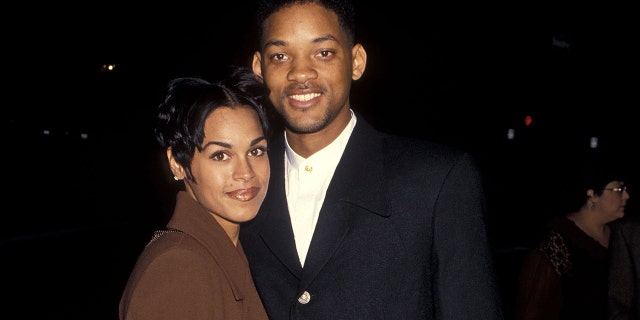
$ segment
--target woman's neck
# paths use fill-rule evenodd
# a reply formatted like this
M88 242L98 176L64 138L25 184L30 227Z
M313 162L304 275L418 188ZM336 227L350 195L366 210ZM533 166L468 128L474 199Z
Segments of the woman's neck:
M582 207L579 211L569 214L568 217L571 220L585 233L590 237L599 242L603 247L608 248L610 230L608 224L600 222L596 217L596 213L585 207Z

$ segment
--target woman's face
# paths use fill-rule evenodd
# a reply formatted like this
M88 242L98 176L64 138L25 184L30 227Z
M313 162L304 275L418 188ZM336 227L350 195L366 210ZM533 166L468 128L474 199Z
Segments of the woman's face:
M619 181L612 181L607 184L600 194L598 204L604 214L612 221L624 217L626 202L630 196L623 182Z
M196 150L192 160L191 167L194 180L185 179L186 190L198 202L209 211L228 233L233 232L239 227L239 223L253 219L264 199L267 191L270 175L269 160L267 154L267 141L258 116L254 110L247 106L237 108L219 107L209 114L205 122L204 138L201 151Z

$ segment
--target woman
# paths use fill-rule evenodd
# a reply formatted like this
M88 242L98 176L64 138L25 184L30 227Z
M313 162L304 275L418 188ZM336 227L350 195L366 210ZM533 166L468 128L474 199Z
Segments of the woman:
M226 81L212 84L198 78L178 78L170 82L167 94L158 111L158 124L155 130L157 141L164 148L174 180L183 180L185 191L178 191L174 211L166 229L157 231L138 258L121 298L119 309L119 319L268 319L253 282L246 257L239 239L240 224L254 218L266 194L270 173L267 149L268 121L258 100L260 87L252 73L243 70L235 71Z
M626 202L630 197L621 175L612 171L619 169L614 163L604 163L597 160L592 162L582 171L578 190L583 195L576 195L576 199L581 199L578 209L565 215L553 218L549 221L545 235L541 242L526 255L517 281L515 320L532 319L605 319L607 286L607 253L610 231L610 223L624 216Z

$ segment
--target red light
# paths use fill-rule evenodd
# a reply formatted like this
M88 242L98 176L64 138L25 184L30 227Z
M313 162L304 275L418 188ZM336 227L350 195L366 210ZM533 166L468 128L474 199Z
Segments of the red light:
M532 124L533 120L533 118L529 115L528 114L525 118L525 124L526 126L530 126Z

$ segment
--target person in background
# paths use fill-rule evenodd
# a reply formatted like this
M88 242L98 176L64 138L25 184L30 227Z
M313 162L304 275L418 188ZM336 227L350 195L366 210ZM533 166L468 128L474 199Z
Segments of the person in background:
M240 236L261 298L270 319L502 319L502 306L494 272L494 263L487 232L486 206L482 180L475 161L468 153L451 147L416 139L385 134L373 128L350 104L350 85L364 75L368 55L363 45L354 40L354 8L348 0L290 1L261 1L258 6L259 49L253 56L253 71L268 87L270 104L282 120L284 131L274 135L270 148L272 177L267 197L256 219L243 224ZM409 106L391 106L402 109L410 116L413 112Z
M269 131L269 123L258 99L263 95L261 87L250 70L238 68L225 80L213 84L199 78L176 78L170 82L165 100L158 108L158 123L155 130L157 141L165 151L175 181L183 181L185 190L178 191L173 215L164 230L158 230L139 256L121 297L118 316L122 320L151 319L245 319L266 320L267 316L254 285L246 257L239 239L240 224L254 218L267 192L270 175L267 139Z
M629 214L624 218L612 223L609 249L608 292L607 320L636 320L640 319L640 216Z
M566 214L552 217L548 222L540 242L525 255L517 281L515 313L515 320L598 319L606 319L607 269L607 258L610 235L610 223L625 216L625 206L630 196L624 182L624 176L617 164L607 161L602 157L595 156L586 159L577 179L575 194L568 193L568 199L576 199L575 208Z

